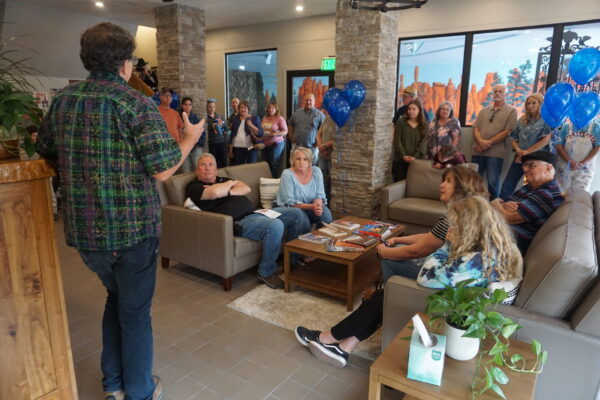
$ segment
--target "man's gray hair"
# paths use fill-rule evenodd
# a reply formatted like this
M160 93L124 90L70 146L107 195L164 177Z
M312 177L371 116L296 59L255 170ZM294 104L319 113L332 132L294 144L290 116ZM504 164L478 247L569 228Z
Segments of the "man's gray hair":
M206 153L202 153L198 159L198 162L197 162L199 165L200 160L207 157L211 158L215 163L216 166L217 162L217 161L215 157L212 153L208 153L204 152Z

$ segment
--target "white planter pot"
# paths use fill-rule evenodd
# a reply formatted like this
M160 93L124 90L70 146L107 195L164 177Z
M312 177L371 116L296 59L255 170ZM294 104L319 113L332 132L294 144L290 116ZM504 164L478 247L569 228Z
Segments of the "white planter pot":
M465 332L465 330L461 330L453 327L447 323L445 323L444 333L446 337L446 354L453 359L461 361L469 360L475 357L479 351L480 339L476 338L467 338L462 336Z

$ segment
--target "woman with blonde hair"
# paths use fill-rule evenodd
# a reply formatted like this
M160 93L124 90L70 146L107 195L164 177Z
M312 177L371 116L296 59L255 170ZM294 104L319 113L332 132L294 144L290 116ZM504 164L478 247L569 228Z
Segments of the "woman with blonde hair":
M322 226L323 222L328 223L332 222L333 218L331 213L326 204L327 200L324 189L323 176L321 170L317 167L312 165L313 157L311 150L304 147L297 147L292 150L291 157L291 167L284 170L281 176L280 186L277 196L276 202L280 207L287 206L296 207L301 209L306 217L302 224L308 228L303 231L308 231L312 223Z
M427 258L417 278L417 283L422 286L433 288L442 289L447 286L455 286L458 282L469 279L474 279L470 286L479 286L486 287L494 282L516 279L518 282L522 276L522 258L510 229L504 218L491 206L488 200L478 196L471 196L450 203L448 211L449 228L445 244ZM515 300L513 295L509 301Z
M525 112L518 121L517 125L510 135L512 142L512 148L515 153L515 157L507 173L502 186L499 197L504 200L508 200L515 190L518 183L523 175L521 157L529 153L540 150L548 150L548 145L551 138L551 128L542 120L540 111L544 100L544 96L539 93L535 93L527 97L525 104Z

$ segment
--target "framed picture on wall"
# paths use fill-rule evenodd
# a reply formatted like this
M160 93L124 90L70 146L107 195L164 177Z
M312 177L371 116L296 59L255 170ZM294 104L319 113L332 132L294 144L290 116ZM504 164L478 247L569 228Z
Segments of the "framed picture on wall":
M323 97L325 93L329 88L334 86L334 71L322 71L317 69L315 70L299 70L287 71L287 87L286 85L287 102L286 117L289 118L293 111L303 106L304 96L310 93L315 94L315 108L321 108Z

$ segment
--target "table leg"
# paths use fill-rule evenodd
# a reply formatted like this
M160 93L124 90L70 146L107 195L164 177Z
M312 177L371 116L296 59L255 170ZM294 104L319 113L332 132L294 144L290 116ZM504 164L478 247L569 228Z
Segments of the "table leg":
M347 281L347 290L346 299L347 311L353 311L354 282L355 264L351 262L347 264L347 274L348 272Z
M290 253L288 249L284 245L284 291L289 293L290 289L290 278L291 266Z
M381 398L381 384L377 378L377 377L372 371L370 374L369 385L369 389L368 400L380 400Z

